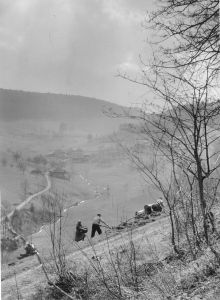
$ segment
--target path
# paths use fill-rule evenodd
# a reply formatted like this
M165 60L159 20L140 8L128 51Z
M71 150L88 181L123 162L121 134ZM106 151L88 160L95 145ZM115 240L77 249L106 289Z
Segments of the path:
M51 182L49 178L49 172L48 172L44 174L45 177L47 182L47 186L42 190L34 194L29 196L27 199L17 206L16 207L14 210L7 215L7 217L10 221L10 219L16 210L20 210L34 198L44 193L50 189L51 187ZM7 224L7 226L9 231L17 238L21 238L25 244L26 241L22 234L19 234L15 231L9 221Z
M44 174L45 177L47 182L47 186L42 190L32 195L31 195L24 201L17 206L16 206L14 210L7 215L8 218L10 219L12 216L15 210L20 210L34 198L38 196L39 196L47 191L51 188L51 182L49 178L49 173L47 172L48 173Z

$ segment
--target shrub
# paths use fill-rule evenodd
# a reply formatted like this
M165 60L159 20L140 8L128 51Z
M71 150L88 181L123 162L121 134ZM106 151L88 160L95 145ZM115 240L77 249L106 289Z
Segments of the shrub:
M1 251L5 251L10 252L14 251L18 249L20 245L19 244L19 240L12 239L6 238L2 238L1 241Z

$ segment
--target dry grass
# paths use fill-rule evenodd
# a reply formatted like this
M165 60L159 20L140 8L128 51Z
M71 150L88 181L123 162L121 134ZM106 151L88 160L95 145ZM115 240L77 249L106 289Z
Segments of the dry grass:
M48 270L50 278L53 282L61 286L67 285L67 291L75 299L107 300L114 299L128 300L126 299L144 299L151 300L170 299L175 300L180 295L186 300L188 296L198 294L204 297L200 299L206 299L202 291L203 287L206 286L205 290L211 294L212 292L209 286L214 282L218 282L219 271L219 267L211 251L207 249L202 252L196 261L192 261L186 254L184 259L180 260L174 257L171 252L170 256L172 258L168 264L162 257L167 256L165 244L168 245L168 236L165 236L166 226L167 219L162 219L160 221L164 231L160 230L159 222L155 222L139 228L135 230L132 234L120 235L106 240L101 243L79 251L67 258L66 272L67 278L60 277L52 266ZM23 282L18 274L17 278L18 284L21 293L25 299L68 299L51 286L39 288L36 295L31 298L30 291L34 291L33 287L24 286L27 278ZM44 281L42 271L32 275L35 279L35 287L39 280ZM217 250L220 241L216 240L215 246ZM220 299L217 297L208 299ZM99 259L92 259L93 256ZM69 283L69 277L72 278ZM155 241L151 238L154 237Z
M106 235L106 245L103 252L97 252L97 246L90 244L91 248L89 253L78 247L82 254L86 263L82 265L82 260L74 263L70 266L65 264L65 273L59 274L53 271L55 285L44 291L41 298L42 290L37 294L40 299L68 299L68 296L63 296L61 292L54 286L57 286L70 295L70 299L95 300L99 300L104 299L109 300L113 299L128 300L143 299L152 300L156 299L160 300L165 299L189 299L190 294L195 295L195 291L201 294L201 287L208 281L217 279L220 273L219 263L213 253L209 248L203 249L197 259L193 261L187 253L180 260L171 253L168 259L161 259L161 255L157 251L154 244L145 236L137 241L136 238L137 232L130 231L127 235L120 235L120 244L112 246L111 241ZM219 240L216 238L214 246L218 252L220 248ZM37 299L35 294L33 299ZM217 300L219 298L212 298Z

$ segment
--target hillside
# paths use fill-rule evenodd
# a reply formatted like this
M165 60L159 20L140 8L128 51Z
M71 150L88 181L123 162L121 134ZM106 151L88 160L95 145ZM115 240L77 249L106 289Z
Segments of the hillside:
M110 110L117 113L121 113L125 108L107 101L75 95L68 95L45 93L30 92L13 90L0 89L0 120L3 124L5 131L9 132L11 127L18 128L22 123L24 128L30 128L30 121L36 129L41 125L44 126L45 122L47 122L47 128L55 128L60 127L57 124L65 123L64 126L78 130L96 134L105 134L117 130L119 125L125 122L125 118L111 118L104 113ZM48 127L48 123L53 124Z
M130 230L126 230L114 236L106 238L107 235L101 239L96 240L91 244L87 241L80 244L72 243L72 253L66 256L65 260L68 264L68 269L75 273L70 273L74 278L75 285L71 288L73 292L68 292L69 297L66 297L50 285L54 282L58 285L61 280L55 267L49 262L48 258L44 258L40 255L43 260L43 265L39 264L37 256L30 257L10 265L9 267L3 266L2 273L2 299L9 300L18 299L18 296L28 300L45 299L118 299L163 300L161 299L178 300L195 300L204 299L215 300L219 299L220 294L219 281L220 283L219 269L212 254L208 250L196 260L191 261L186 254L185 260L180 260L170 251L169 242L169 223L167 217L163 216L154 217L155 222L151 222L133 229L132 234ZM122 277L123 281L119 282L114 279ZM45 270L47 270L47 279L45 276ZM112 297L113 290L116 296ZM95 254L97 261L93 259ZM103 282L101 276L105 277ZM120 289L116 290L119 285ZM116 268L120 265L120 269Z
M68 95L45 93L29 92L13 90L0 89L0 119L4 121L14 121L23 119L48 120L54 121L67 120L91 119L103 117L103 111L109 107L115 111L119 111L123 108L107 101L76 95Z
M12 289L14 277L12 271L16 269L17 276L16 276L19 288L19 292L22 296L23 299L32 299L34 293L36 293L40 284L44 288L46 287L44 273L36 257L33 256L16 262L14 266L10 267L3 266L2 273L2 299L14 299L16 291ZM161 232L162 226L167 231L169 226L167 222L167 218L162 217L162 218L153 223L148 224L135 229L133 233L133 240L138 246L142 244L150 248L150 245L154 245L158 252L158 255L163 258L167 255L167 240ZM107 242L105 235L99 239L95 238L94 244L96 244L96 254L102 256L104 261L107 259L108 248L115 251L117 248L124 247L129 240L129 230L112 237ZM88 257L92 257L94 254L94 249L90 246L91 240L89 244L86 238L86 242L82 242L78 245L73 242L72 245L72 253L67 256L68 264L72 267L80 262L82 271L86 266L89 266L89 260L83 255L82 248ZM151 261L150 254L148 260ZM51 273L50 277L54 277ZM151 251L149 248L149 255Z

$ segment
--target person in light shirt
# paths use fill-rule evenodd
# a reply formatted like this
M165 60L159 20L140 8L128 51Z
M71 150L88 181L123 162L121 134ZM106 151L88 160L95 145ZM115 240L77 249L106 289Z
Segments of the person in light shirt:
M99 236L102 232L101 227L102 225L100 224L103 224L107 226L108 227L109 227L103 220L101 217L101 214L97 214L97 215L94 219L92 225L91 238L93 238L94 237L96 232L98 232Z

